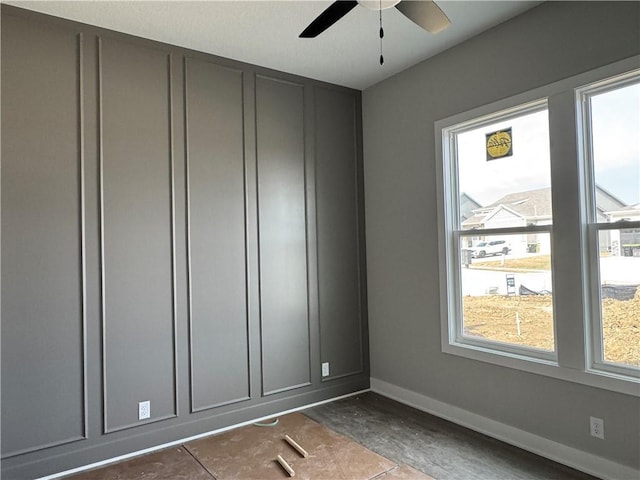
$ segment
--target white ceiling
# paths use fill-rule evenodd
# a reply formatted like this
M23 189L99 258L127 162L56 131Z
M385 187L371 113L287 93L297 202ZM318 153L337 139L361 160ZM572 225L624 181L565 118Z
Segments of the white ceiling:
M5 3L184 47L362 90L411 66L529 9L542 1L437 1L453 24L446 30L434 35L423 30L393 8L383 11L384 38L383 51L386 64L379 66L378 12L358 6L316 39L299 39L298 34L333 1L312 1L245 1L92 1L5 1Z

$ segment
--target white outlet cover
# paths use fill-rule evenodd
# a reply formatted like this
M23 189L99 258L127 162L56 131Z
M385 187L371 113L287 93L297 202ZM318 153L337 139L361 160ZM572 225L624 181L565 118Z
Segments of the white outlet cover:
M329 376L330 374L329 366L329 362L324 362L326 363L322 363L322 376L325 377Z
M594 417L590 417L590 432L591 436L602 439L604 439L604 423L603 419L598 418Z
M143 402L139 402L139 409L138 416L139 420L142 420L150 418L150 401L141 401Z

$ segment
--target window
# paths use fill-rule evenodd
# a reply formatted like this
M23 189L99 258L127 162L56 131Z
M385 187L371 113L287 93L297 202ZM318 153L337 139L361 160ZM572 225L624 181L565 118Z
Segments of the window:
M455 342L541 358L554 358L553 294L550 259L550 239L552 224L552 212L548 115L546 101L539 101L451 126L443 131L443 137L450 146L449 170L457 190L451 194L459 200L459 212L451 224L452 242L459 245L457 267L459 278L459 310L452 327ZM505 145L502 153L493 145Z
M581 109L582 159L586 167L584 176L588 224L589 251L593 266L590 271L592 323L591 327L592 353L591 363L593 368L621 374L640 375L640 72L636 71L577 89L578 104Z
M640 69L640 57L635 57L439 121L435 124L438 179L439 248L441 299L442 347L444 352L526 371L640 396Z

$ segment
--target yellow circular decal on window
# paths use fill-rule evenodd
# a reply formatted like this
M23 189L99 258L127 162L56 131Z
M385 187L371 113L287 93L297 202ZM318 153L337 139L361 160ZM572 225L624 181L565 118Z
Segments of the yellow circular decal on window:
M487 154L492 158L500 158L509 155L512 147L512 139L509 131L498 131L488 136L486 146Z

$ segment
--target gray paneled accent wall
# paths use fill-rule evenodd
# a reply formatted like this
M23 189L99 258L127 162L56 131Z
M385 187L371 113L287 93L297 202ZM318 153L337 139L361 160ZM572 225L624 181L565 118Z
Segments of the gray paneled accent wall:
M151 421L176 415L175 319L173 180L173 156L170 65L171 57L166 52L111 39L99 39L100 180L101 187L103 356L105 432L133 426L138 423L138 401L152 401Z
M310 383L307 265L306 211L305 190L304 87L298 84L258 75L256 82L256 110L260 269L263 393L269 394L305 385Z
M190 350L192 409L196 411L249 398L248 311L245 219L246 199L244 169L243 71L188 57L185 61L186 152L188 192L190 325Z
M36 478L364 389L369 387L364 277L360 105L360 92L2 5L2 396L2 478ZM150 400L150 418L138 420L138 402ZM321 379L320 357L332 365L332 376Z
M83 159L81 120L82 116L82 38L76 31L49 26L42 27L20 19L2 24L2 384L2 451L4 457L81 439L85 436L84 357L84 304Z

